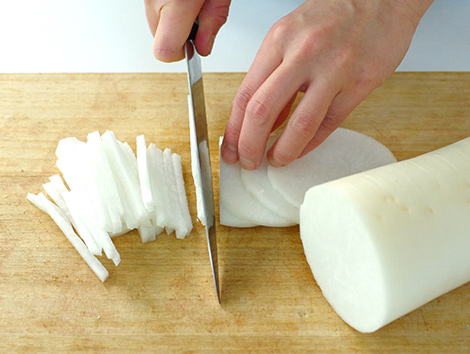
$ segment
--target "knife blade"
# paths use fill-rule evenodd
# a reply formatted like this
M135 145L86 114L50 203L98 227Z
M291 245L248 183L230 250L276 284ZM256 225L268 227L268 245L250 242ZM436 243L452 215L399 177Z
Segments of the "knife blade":
M197 29L196 22L185 45L185 54L187 66L189 93L188 100L190 124L191 144L191 152L193 175L198 203L198 217L205 227L207 239L209 254L217 298L219 303L221 302L218 265L217 242L215 223L215 208L210 160L209 144L203 84L201 61L193 42Z

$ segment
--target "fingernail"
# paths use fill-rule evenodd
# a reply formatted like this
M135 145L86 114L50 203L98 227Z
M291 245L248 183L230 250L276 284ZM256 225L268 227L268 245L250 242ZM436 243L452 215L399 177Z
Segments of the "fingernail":
M275 159L270 151L269 151L267 155L267 158L270 165L274 167L282 167L286 165L282 163Z
M240 164L241 164L243 168L250 170L255 170L257 168L257 164L255 163L254 162L242 157L240 157Z
M222 151L222 155L225 161L229 163L235 163L238 159L238 151L236 147L232 145L228 144L226 144L225 146L224 144Z
M285 166L285 165L277 161L277 160L272 159L270 160L269 161L270 165L272 165L274 167L281 167Z

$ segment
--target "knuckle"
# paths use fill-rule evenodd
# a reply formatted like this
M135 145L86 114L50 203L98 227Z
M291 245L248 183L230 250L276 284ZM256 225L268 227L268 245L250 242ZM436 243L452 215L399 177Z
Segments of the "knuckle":
M248 103L247 110L247 116L254 122L261 125L266 122L269 115L271 111L271 109L270 104L265 100L253 99Z
M296 132L302 136L313 136L317 129L318 125L317 121L312 114L305 113L301 112L296 112L296 115L292 121L292 127Z
M339 127L340 123L340 117L334 113L332 112L326 115L321 123L322 127L326 130L328 131L332 131Z
M293 161L297 158L297 154L290 150L285 149L279 150L281 149L274 149L271 155L271 158L283 165L286 165Z
M238 127L234 124L232 124L231 125L230 120L227 124L225 132L225 135L234 141L238 141L240 133L240 131Z
M238 91L235 97L234 102L234 106L240 110L245 111L251 99L253 91L248 87L250 86L242 86Z
M267 37L276 43L281 43L286 40L286 37L290 36L289 35L290 29L288 22L285 18L281 18L273 25L268 33Z
M366 67L361 67L356 74L356 78L354 82L354 86L360 90L371 91L378 87L383 83L384 79L383 80L376 65L371 64Z
M239 155L249 160L251 160L251 158L257 154L257 152L254 146L249 142L243 139L240 139L238 143L238 147Z

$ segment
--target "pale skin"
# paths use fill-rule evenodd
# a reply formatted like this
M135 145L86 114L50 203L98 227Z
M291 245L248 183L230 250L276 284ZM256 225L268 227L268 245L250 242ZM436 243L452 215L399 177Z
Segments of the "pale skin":
M228 121L221 150L222 156L227 163L239 162L245 169L257 169L261 163L269 134L287 120L284 128L277 141L267 153L269 163L275 166L283 166L311 151L325 140L374 89L381 85L397 68L407 51L419 21L434 0L306 0L300 7L278 21L269 31L235 97L230 117ZM183 47L197 16L199 23L199 28L195 41L196 48L201 55L210 55L216 35L228 16L230 0L146 0L146 13L150 28L155 37L154 54L157 59L167 62L181 60L184 56ZM290 113L292 104L298 92L305 92L294 111Z

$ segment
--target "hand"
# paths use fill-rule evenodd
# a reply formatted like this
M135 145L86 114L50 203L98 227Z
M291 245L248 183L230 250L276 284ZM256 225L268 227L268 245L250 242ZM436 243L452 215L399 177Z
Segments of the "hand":
M210 54L214 41L216 35L221 27L227 20L230 0L145 0L145 4L146 14L150 29L154 37L154 56L158 59L165 62L177 61L184 58L184 45L190 33L194 21L198 18L199 28L194 43L199 54L205 56Z
M318 0L307 0L298 8L277 22L267 35L253 63L236 95L222 146L222 156L227 163L235 163L238 159L245 169L256 169L261 163L269 134L287 119L294 98L299 91L306 92L288 120L279 138L267 153L268 161L275 166L283 166L311 151L327 138L365 98L395 70L405 55L420 19L433 0L342 0L338 1Z

